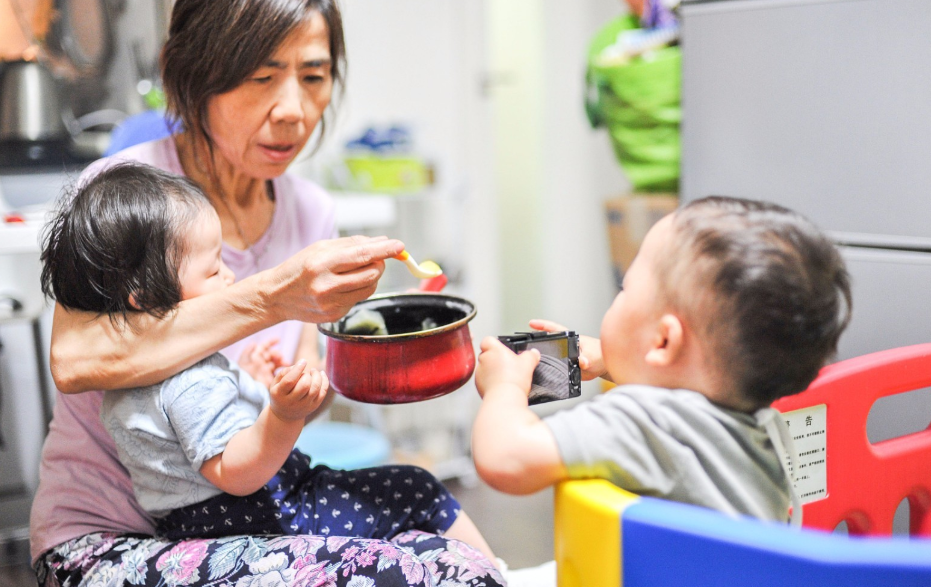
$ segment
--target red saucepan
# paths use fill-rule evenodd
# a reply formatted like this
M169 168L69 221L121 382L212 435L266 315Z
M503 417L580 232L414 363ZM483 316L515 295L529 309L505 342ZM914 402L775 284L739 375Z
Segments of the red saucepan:
M332 389L349 398L366 403L391 404L415 402L442 396L459 388L467 382L475 369L475 355L467 323L477 314L474 305L461 297L438 293L400 293L374 297L356 304L340 322L320 325L319 330L328 337L326 355L326 370Z

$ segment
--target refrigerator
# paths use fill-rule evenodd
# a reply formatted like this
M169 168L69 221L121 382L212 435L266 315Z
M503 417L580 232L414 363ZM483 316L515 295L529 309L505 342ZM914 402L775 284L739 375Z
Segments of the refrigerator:
M830 234L843 253L853 280L853 320L840 340L838 360L931 340L931 64L931 0L684 0L682 5L683 97L681 200L688 201L708 195L732 195L772 201L802 212ZM931 422L931 391L922 390L878 401L868 419L868 438L873 442L925 429ZM907 504L899 507L896 529L903 532Z

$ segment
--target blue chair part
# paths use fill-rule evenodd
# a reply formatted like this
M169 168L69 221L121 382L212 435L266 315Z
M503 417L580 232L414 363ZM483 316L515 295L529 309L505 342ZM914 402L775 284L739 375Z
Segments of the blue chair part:
M167 137L180 130L179 125L172 125L166 118L163 112L152 110L148 110L141 113L127 117L116 126L111 134L109 145L103 156L109 156L134 145Z
M782 524L770 524L748 519L733 519L703 508L651 498L645 498L625 509L622 518L622 550L623 586L649 585L693 587L725 585L751 585L755 587L845 587L855 585L862 587L914 587L931 585L931 541L925 539L891 538L861 538L806 529L794 529Z
M357 469L382 465L389 461L391 449L388 439L375 429L360 425L341 422L315 422L305 426L294 447L311 457L313 465L324 464L334 469Z
M931 585L931 539L897 537L865 538L763 522L748 518L733 518L705 508L653 498L635 496L603 480L565 481L556 489L556 557L560 587L709 587L713 586L794 587L914 587Z

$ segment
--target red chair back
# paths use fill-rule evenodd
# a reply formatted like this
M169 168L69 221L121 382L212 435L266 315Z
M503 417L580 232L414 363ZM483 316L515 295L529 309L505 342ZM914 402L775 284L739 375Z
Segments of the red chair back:
M891 535L896 509L903 499L909 499L910 531L912 535L931 536L931 427L919 432L873 444L867 438L867 419L874 402L883 397L931 387L931 344L921 344L866 355L826 366L806 392L777 401L773 407L784 413L822 405L826 408L826 452L825 457L827 497L803 505L804 526L831 530L845 520L850 534L871 535ZM789 426L793 436L804 432Z

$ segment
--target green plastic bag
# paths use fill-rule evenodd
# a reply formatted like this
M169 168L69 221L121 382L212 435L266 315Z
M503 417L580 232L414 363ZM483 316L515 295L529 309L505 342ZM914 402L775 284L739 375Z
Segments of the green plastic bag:
M625 62L603 58L604 49L614 44L620 32L639 28L639 21L634 16L623 16L611 22L598 32L590 46L586 79L588 87L586 110L593 127L603 126L608 130L616 156L636 192L678 192L681 151L680 138L681 108L681 53L678 46L665 47L641 57L635 57Z

